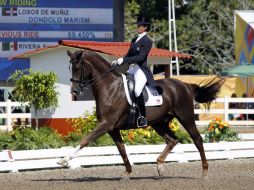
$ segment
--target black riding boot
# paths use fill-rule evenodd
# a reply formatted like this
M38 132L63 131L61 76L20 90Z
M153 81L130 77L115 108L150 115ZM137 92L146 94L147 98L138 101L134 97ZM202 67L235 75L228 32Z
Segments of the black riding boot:
M137 121L137 126L140 127L146 127L147 125L146 114L145 105L143 97L143 93L141 93L137 98L137 104L139 108L139 113L140 113L138 118Z

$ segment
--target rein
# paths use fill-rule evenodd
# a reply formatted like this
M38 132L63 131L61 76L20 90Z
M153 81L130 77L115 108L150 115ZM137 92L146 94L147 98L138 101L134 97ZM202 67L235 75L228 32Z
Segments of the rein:
M90 79L86 79L83 75L84 71L83 67L81 67L82 71L81 69L81 75L79 80L78 80L71 78L70 79L71 82L77 83L81 85L82 89L84 88L87 89L89 88L94 84L101 79L106 75L111 72L115 69L115 64L114 66L109 69L109 70L102 74L94 78ZM74 63L79 62L83 59L79 59L81 60L72 61L71 64Z

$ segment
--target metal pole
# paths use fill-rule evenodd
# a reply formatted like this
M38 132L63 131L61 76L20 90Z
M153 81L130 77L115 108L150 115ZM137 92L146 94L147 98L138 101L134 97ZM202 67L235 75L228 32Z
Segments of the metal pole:
M169 33L169 51L172 51L172 47L171 34L172 30L171 32L171 0L168 0L168 19ZM172 59L173 58L170 58L169 68L170 70L170 75L171 77L173 73L172 68L173 70Z
M176 35L176 31L175 16L175 7L174 0L172 0L172 11L173 15L172 13L173 19L173 26L174 34L173 32L174 38L174 44L175 52L178 52L177 46ZM179 75L179 66L178 57L174 58L176 59L176 67L177 75Z
M175 15L175 8L174 0L168 0L168 11L169 29L169 51L173 51L178 52L177 48L176 33ZM173 63L177 64L176 65L176 71L178 76L179 74L179 65L178 58L177 56L173 62L172 57L170 60L170 73L172 76L173 72ZM172 23L173 25L173 43L175 44L172 44L172 38L171 40L172 34Z

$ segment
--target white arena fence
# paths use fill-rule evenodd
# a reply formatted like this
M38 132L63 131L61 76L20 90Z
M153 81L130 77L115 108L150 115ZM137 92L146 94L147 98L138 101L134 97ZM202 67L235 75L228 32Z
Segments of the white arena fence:
M227 122L232 126L244 126L248 127L250 126L254 126L254 120L229 120L229 114L254 114L254 109L230 109L229 107L229 103L237 102L238 103L254 103L254 98L235 98L223 97L225 98L220 98L216 99L213 103L213 105L220 105L221 108L213 108L213 106L210 110L200 109L194 109L195 114L211 114L215 117L219 115L223 115L222 119ZM31 119L31 113L16 113L14 112L15 108L20 108L24 112L26 104L23 104L19 102L12 102L9 100L5 102L0 102L0 119L4 119L5 123L1 125L0 123L0 129L5 130L12 130L13 122L14 119L19 118L26 118ZM212 119L208 120L197 120L196 123L198 127L201 126L207 126L211 120Z
M26 150L22 151L14 151L6 150L0 152L0 172L16 172L26 170L64 168L56 163L57 161L74 151L74 147L65 147L58 149ZM69 167L73 169L81 167L104 165L123 165L122 159L116 147L114 146L106 146L104 147L86 147L81 150L78 156L69 162ZM230 142L208 143L204 143L204 147L206 154L208 160L229 159L244 158L254 158L254 141L242 141L240 142ZM156 159L166 146L164 145L134 145L125 147L131 164L156 163ZM166 162L180 162L197 161L201 159L198 151L194 144L177 144L172 153L168 155Z
M254 126L254 120L247 120L249 119L243 120L229 120L229 114L246 114L246 115L250 114L254 114L254 109L249 109L248 106L244 109L230 109L229 106L230 103L235 103L246 104L246 105L250 104L254 104L254 98L230 98L226 96L223 98L218 98L214 101L212 106L218 107L223 107L221 108L213 108L213 107L209 110L201 109L194 109L194 113L197 114L211 114L215 117L219 115L223 115L222 119L227 122L232 126L242 126L249 127ZM197 126L207 126L211 120L200 120L196 121L196 123ZM216 105L220 105L221 106L216 106Z
M12 130L13 123L14 119L20 118L18 119L24 119L28 118L30 121L31 117L31 113L25 113L26 109L26 103L17 102L13 102L9 100L5 101L7 102L0 102L0 119L2 119L0 127L0 129L5 130ZM15 113L15 110L18 109L22 111L22 113Z

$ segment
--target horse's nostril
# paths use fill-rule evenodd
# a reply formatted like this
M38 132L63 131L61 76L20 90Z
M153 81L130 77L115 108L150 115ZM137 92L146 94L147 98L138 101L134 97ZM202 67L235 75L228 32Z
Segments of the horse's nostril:
M74 90L73 89L71 93L74 95L82 95L83 94L81 90L75 89Z
M76 95L78 94L78 91L74 89L71 89L71 94Z

